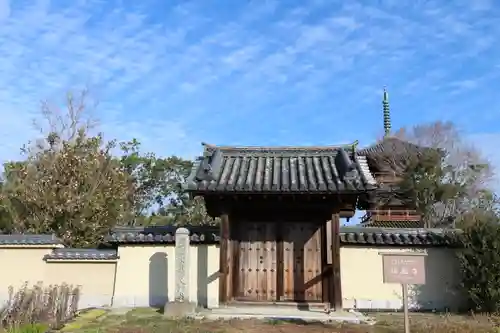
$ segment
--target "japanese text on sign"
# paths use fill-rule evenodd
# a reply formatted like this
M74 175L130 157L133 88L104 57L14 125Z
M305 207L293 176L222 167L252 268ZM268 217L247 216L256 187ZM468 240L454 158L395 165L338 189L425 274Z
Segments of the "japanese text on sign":
M383 257L384 283L415 284L425 284L425 256L412 255L386 254Z

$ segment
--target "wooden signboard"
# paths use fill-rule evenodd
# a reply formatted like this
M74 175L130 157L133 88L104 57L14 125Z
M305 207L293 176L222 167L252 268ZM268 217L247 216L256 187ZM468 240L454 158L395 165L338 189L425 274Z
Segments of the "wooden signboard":
M426 277L425 274L425 256L419 253L417 254L410 253L412 254L401 253L395 254L392 253L388 254L383 254L383 275L384 283L391 283L406 284L421 285L425 284Z
M383 279L384 283L396 283L402 285L405 333L409 333L410 331L409 325L408 302L408 284L415 285L422 285L426 283L425 264L426 253L410 252L401 252L397 253L391 252L389 253L381 253L383 261Z

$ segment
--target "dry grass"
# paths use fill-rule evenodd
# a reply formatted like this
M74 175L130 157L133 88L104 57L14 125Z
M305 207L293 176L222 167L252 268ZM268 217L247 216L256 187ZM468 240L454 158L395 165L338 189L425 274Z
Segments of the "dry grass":
M71 319L75 316L79 297L79 289L66 285L45 287L41 284L37 284L30 288L27 284L15 292L13 287L9 287L9 299L4 305L0 304L0 332L4 331L34 331L45 330L48 328L59 328L67 321Z
M181 333L274 333L282 332L293 333L396 333L403 332L403 319L401 314L377 314L378 323L374 326L352 325L329 325L317 323L304 323L277 321L244 320L218 321L172 320L164 319L161 314L151 309L136 309L124 315L101 315L89 320L78 319L64 329L64 333L92 333L96 332L115 333L154 333L158 332ZM412 333L499 333L496 317L486 316L469 316L422 314L412 314L411 319ZM95 317L87 314L88 318Z
M495 333L500 333L498 326L500 318L495 316L481 315L462 315L440 314L431 314L415 313L410 315L410 321L412 332L419 333L436 333L440 332L447 333L470 333L474 332ZM383 329L378 332L403 332L404 324L404 319L402 314L379 314L375 316L377 319L377 327Z

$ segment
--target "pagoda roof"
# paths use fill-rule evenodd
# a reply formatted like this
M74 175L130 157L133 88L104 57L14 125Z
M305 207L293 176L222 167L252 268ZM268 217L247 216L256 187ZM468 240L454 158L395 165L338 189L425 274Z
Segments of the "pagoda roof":
M405 153L418 154L430 149L432 148L423 147L404 140L398 138L389 136L390 137L386 137L374 144L365 148L358 149L358 154L363 155L371 155L385 153L394 153L403 154Z
M364 148L358 149L357 152L360 155L366 156L370 157L389 153L394 154L400 155L404 155L417 156L423 153L434 150L433 148L426 147L417 145L405 140L400 139L396 137L388 136L374 144Z

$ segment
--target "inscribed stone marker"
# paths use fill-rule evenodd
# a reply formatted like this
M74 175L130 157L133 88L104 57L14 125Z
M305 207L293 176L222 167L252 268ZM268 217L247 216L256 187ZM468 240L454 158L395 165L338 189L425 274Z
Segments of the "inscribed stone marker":
M189 297L189 257L190 243L189 230L185 228L180 228L176 230L175 239L175 283L174 300L166 304L164 310L165 316L172 318L183 317L192 314L196 311L196 303L190 302Z
M189 248L190 244L189 235L189 230L185 228L179 228L176 230L175 241L175 302L183 302L188 301L189 283Z

